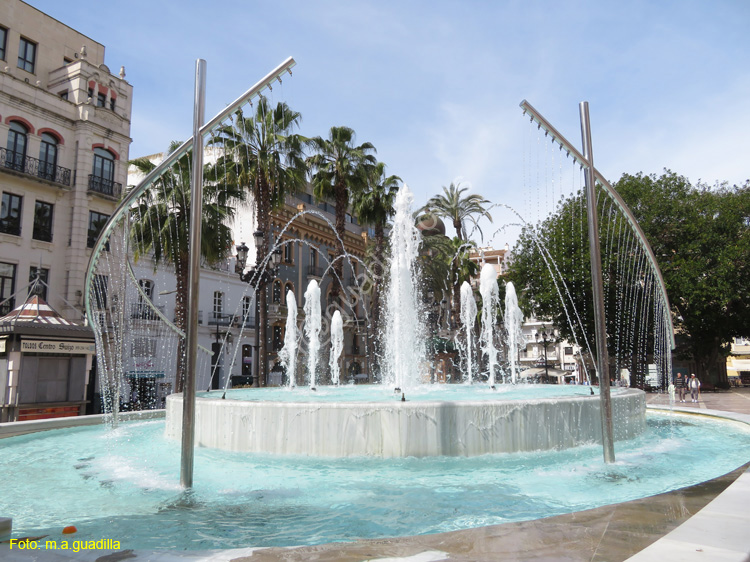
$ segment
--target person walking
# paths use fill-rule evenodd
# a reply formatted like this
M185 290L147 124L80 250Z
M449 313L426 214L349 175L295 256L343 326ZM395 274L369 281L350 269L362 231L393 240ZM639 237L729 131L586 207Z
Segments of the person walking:
M691 396L692 402L697 403L698 401L699 393L701 384L699 380L694 373L690 376L689 385Z
M679 402L685 402L685 398L687 385L684 377L683 379L682 373L678 372L675 380L674 385L678 392L679 396Z

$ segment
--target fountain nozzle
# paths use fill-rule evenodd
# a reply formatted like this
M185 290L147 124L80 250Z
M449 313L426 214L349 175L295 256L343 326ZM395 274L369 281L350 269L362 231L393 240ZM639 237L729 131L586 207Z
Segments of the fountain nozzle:
M401 401L404 402L406 401L405 397L405 393L402 392L402 394Z

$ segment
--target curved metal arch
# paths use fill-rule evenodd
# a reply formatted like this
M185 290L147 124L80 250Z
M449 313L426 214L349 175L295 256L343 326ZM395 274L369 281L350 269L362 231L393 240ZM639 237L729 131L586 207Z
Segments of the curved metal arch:
M127 216L128 210L133 204L153 183L182 157L192 151L193 136L192 136L170 154L158 165L120 202L102 230L94 246L87 268L85 282L84 299L87 318L93 318L90 295L94 277L95 266L110 237L120 221ZM240 107L256 96L264 89L272 84L274 80L281 81L281 76L286 72L291 73L291 69L297 64L292 57L288 58L269 73L203 126L200 130L201 137L207 136L224 120Z
M619 194L601 173L595 167L593 170L596 181L612 199L622 212L636 235L641 245L647 253L651 267L656 276L665 305L664 317L668 327L668 335L671 349L675 350L674 329L670 311L671 307L664 280L655 255L645 235L632 212ZM577 163L586 169L590 166L587 159L552 125L527 101L523 100L520 104L524 114L529 114L532 121L536 122L546 133L552 137L552 141L557 143Z

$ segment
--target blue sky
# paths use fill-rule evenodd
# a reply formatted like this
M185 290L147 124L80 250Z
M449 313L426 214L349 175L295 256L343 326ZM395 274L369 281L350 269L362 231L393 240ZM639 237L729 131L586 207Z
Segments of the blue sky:
M272 94L303 114L302 134L324 136L332 125L346 125L356 130L358 142L371 141L390 171L406 180L420 204L452 181L461 180L493 202L522 206L524 145L530 125L517 106L526 98L574 144L580 147L579 101L590 102L595 165L609 180L616 180L624 173L660 173L666 167L693 181L742 183L750 177L750 41L747 37L750 3L744 0L631 2L591 1L315 1L279 0L272 2L231 0L197 1L130 0L112 9L113 4L27 0L31 4L106 46L106 62L115 74L122 64L134 89L131 157L163 151L171 140L185 140L191 133L194 62L199 57L208 60L207 117L214 115L289 55L297 61L293 76ZM497 246L506 242L501 234L493 240Z

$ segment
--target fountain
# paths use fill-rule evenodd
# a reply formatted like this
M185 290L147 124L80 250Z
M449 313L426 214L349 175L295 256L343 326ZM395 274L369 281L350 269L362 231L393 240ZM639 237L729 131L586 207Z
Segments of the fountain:
M320 289L316 280L311 280L304 295L305 300L304 307L305 316L304 331L308 349L307 368L310 388L314 390L317 385L317 368L320 346L321 317L320 302Z
M287 310L286 329L283 346L279 356L288 379L288 385L291 390L296 386L296 366L298 346L299 344L297 334L297 315L298 313L294 294L291 290L286 293Z
M515 288L512 282L506 283L505 312L504 323L507 335L507 340L508 358L511 371L511 379L514 384L517 382L518 370L518 356L519 348L523 342L522 326L523 322L523 314L519 307Z
M559 513L664 491L728 471L749 454L745 430L732 434L723 424L716 433L721 439L704 438L702 423L673 423L671 418L646 421L644 393L633 388L612 391L615 439L629 462L604 466L594 444L602 438L600 403L583 388L549 385L500 385L494 378L497 366L494 319L497 314L497 283L483 272L480 287L483 301L481 348L489 366L489 385L428 385L416 258L420 242L411 214L413 196L405 185L397 195L395 220L390 234L393 251L386 294L385 385L317 385L321 322L320 287L312 280L305 294L305 325L309 388L296 385L296 306L289 304L282 362L289 376L289 388L228 390L225 400L203 392L195 406L196 486L185 495L175 479L177 442L182 429L182 394L168 396L164 433L161 421L122 424L110 433L105 428L73 430L31 438L33 453L25 452L25 437L11 443L0 462L7 474L24 474L39 467L48 477L29 476L29 487L14 486L0 501L0 513L9 506L28 505L21 529L50 529L82 504L88 536L118 536L133 542L128 547L208 548L255 545L284 545L444 531ZM112 262L124 275L111 275L110 289L120 289L122 308L133 278L119 252L128 252L127 235L120 236L131 201L124 201L94 250L87 285L87 308L97 299L96 269ZM101 372L108 376L121 364L117 356L125 347L122 339L98 326ZM683 469L675 485L672 456L697 452L697 457L711 459L711 469L686 479ZM653 462L652 446L672 452L660 466ZM728 452L710 448L730 435ZM335 508L321 489L337 489ZM635 481L638 493L616 494ZM62 513L48 503L51 496L67 509ZM558 496L561 490L570 494L569 508ZM514 305L506 300L505 321ZM61 490L70 490L70 497L59 498ZM259 260L261 274L269 256ZM295 303L293 293L287 293L287 303ZM185 336L170 328L175 339ZM120 313L120 330L127 329ZM56 466L40 465L47 458Z
M466 367L465 376L465 381L470 385L473 381L474 368L473 361L473 326L476 320L477 308L471 285L464 281L461 286L460 291L460 311L461 321L464 331L464 342Z
M329 362L331 373L332 384L338 386L340 382L340 372L339 361L343 348L343 341L344 337L343 330L343 322L340 311L336 310L333 315L331 322L331 346Z
M488 382L491 388L495 385L495 378L497 362L497 351L495 347L495 332L494 328L496 316L499 304L499 300L497 280L497 272L494 266L490 264L485 264L482 268L480 275L480 294L482 298L481 330L480 339L480 343L482 355L487 358L488 370Z
M298 387L293 395L275 395L272 389L254 390L251 395L230 390L222 400L203 395L196 400L196 444L202 447L271 454L338 457L385 457L474 456L495 453L569 448L601 439L599 402L584 391L563 387L553 397L543 398L541 392L532 393L537 399L514 399L510 392L488 393L485 385L454 393L444 386L420 384L424 346L420 319L416 261L420 238L412 216L413 195L404 185L396 197L396 213L391 234L392 255L386 301L386 385L373 390L343 389L337 392L318 385L316 377L321 319L320 287L313 279L306 290L304 331L307 341L310 390L318 390L313 397ZM642 390L622 389L614 393L616 440L631 439L645 430L645 398ZM462 288L462 314L467 344L467 382L472 382L471 329L477 314L472 288L466 283ZM175 393L167 398L166 436L177 439L181 434L183 396ZM486 308L490 319L497 315L490 296ZM518 320L517 312L510 312L514 322ZM355 395L365 394L364 402ZM516 339L510 347L518 347Z

